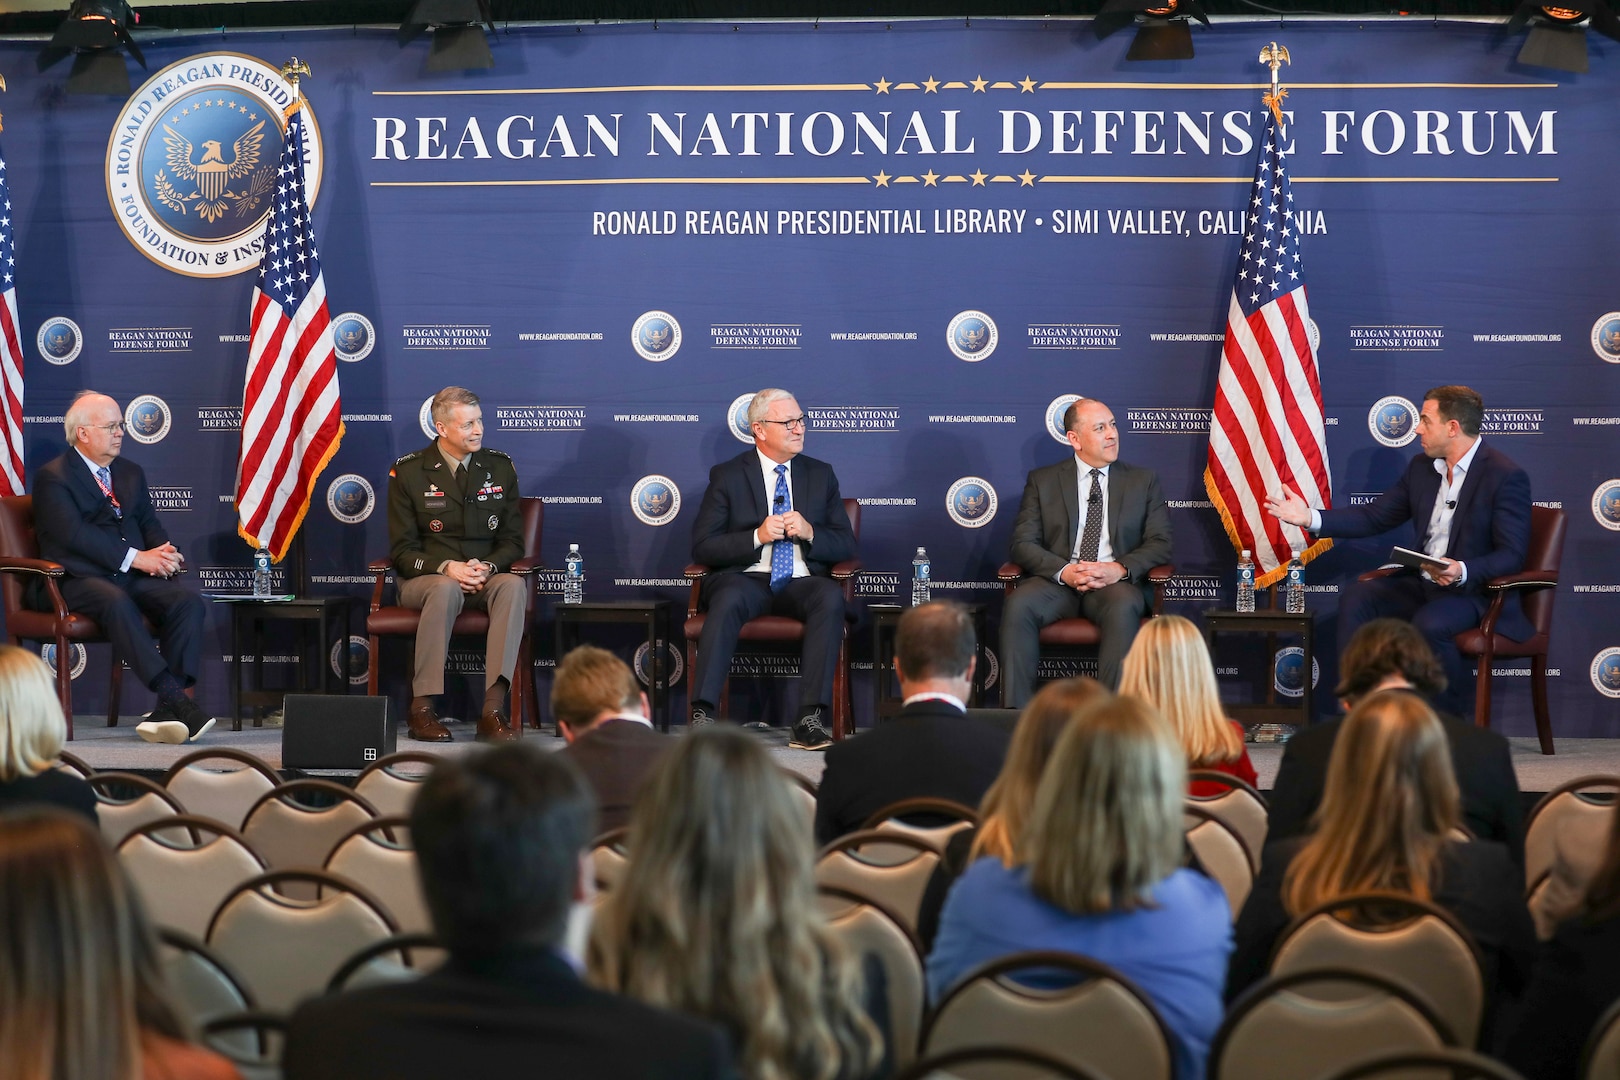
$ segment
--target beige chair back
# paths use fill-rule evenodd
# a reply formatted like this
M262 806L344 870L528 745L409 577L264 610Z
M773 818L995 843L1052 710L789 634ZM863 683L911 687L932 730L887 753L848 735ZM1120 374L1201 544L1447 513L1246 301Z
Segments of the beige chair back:
M93 774L95 770L77 756L67 751L61 751L58 755L55 768L71 775L77 776L82 779L86 779Z
M1594 1027L1584 1052L1581 1080L1613 1080L1620 1075L1620 1001L1611 1006Z
M382 758L370 764L361 774L355 785L355 791L370 802L380 814L408 816L417 794L439 758L435 755L419 751L402 751Z
M345 960L366 946L395 934L398 928L381 904L359 886L320 870L279 870L243 882L222 904L209 927L207 943L242 977L263 1008L286 1014L308 997L321 993ZM316 900L295 899L275 890L300 883L321 897Z
M900 919L908 932L915 932L921 902L929 880L940 861L939 851L930 843L907 834L877 830L862 830L840 838L824 848L816 863L815 878L817 885L842 889L870 899Z
M286 1041L288 1018L278 1013L254 1011L218 1017L199 1028L199 1043L223 1055L235 1069L241 1080L283 1080L281 1061Z
M1172 1074L1172 1054L1168 1032L1154 1007L1138 988L1108 966L1072 954L1030 951L1004 958L974 970L944 996L928 1023L920 1052L926 1057L976 1046L1017 1046L1045 1054L1101 1076L1133 1080L1169 1080ZM1011 980L1016 972L1041 972L1043 982L1075 980L1074 985L1058 990L1032 989ZM996 1071L994 1076L1011 1080L1041 1073Z
M606 893L616 886L623 876L628 866L628 856L625 844L628 833L628 826L608 831L598 836L593 843L590 854L598 894Z
M421 887L414 850L410 844L408 819L396 816L386 816L365 822L336 843L325 864L326 870L359 884L384 905L405 934L428 934L433 929Z
M187 755L175 763L164 776L164 786L186 806L189 813L214 819L236 829L240 829L247 813L262 796L281 782L280 777L262 760L246 752L224 748L203 749Z
M852 957L875 956L884 970L892 1057L896 1068L905 1068L915 1058L926 1001L926 988L923 963L919 944L900 919L864 897L840 889L824 888L818 894L818 905L832 932L841 940Z
M883 808L871 815L863 825L863 829L901 833L924 841L942 855L952 835L960 831L976 826L980 820L974 808L946 799L922 797L903 800ZM920 826L907 819L920 818L947 819L936 825Z
M783 771L789 780L795 800L804 812L806 822L813 827L817 804L818 784L797 772L784 768Z
M270 870L321 868L338 841L377 815L371 804L350 789L330 781L305 779L287 782L265 793L249 810L242 827L242 836L261 854ZM312 809L299 799L312 796L333 800L332 804L321 809ZM311 900L315 894L303 890L301 883L289 882L292 893Z
M1606 838L1615 812L1616 800L1620 795L1620 775L1589 775L1572 780L1555 788L1540 800L1532 811L1526 826L1525 847L1526 885L1533 883L1554 867L1560 834L1573 832L1585 837Z
M1466 931L1444 910L1403 897L1395 899L1364 894L1358 897L1348 897L1303 914L1280 938L1273 955L1271 973L1276 975L1344 968L1379 976L1397 983L1429 1004L1462 1046L1471 1047L1477 1042L1485 1001L1485 989L1475 946ZM1382 924L1369 926L1370 919L1361 915L1352 926L1344 920L1343 913L1373 911Z
M158 962L175 1005L195 1029L220 1016L251 1010L256 1004L251 993L224 961L198 939L186 934L160 927Z
M119 843L116 855L141 897L153 923L199 938L205 937L211 918L221 902L238 885L268 869L260 857L235 830L215 820L190 814L150 822L133 830Z
M1223 823L1241 839L1250 853L1254 870L1258 872L1260 854L1263 850L1269 828L1269 805L1260 793L1237 778L1211 770L1194 770L1189 773L1189 783L1202 781L1220 783L1226 788L1220 795L1206 796L1188 796L1189 803L1200 807Z
M1398 984L1373 975L1345 970L1329 970L1272 977L1252 988L1231 1007L1212 1044L1207 1073L1208 1080L1324 1080L1344 1068L1391 1051L1436 1049L1454 1045L1451 1034L1425 1002Z
M1235 921L1251 891L1256 871L1257 861L1239 834L1200 804L1189 802L1184 807L1184 825L1187 846L1207 874L1222 887L1229 905L1231 918Z
M430 933L403 933L371 944L347 959L333 976L328 985L329 993L413 980L442 964L447 954L436 938Z
M898 1074L895 1080L957 1080L961 1078L996 1080L1010 1076L1031 1080L1108 1080L1095 1073L1026 1048L1007 1046L986 1046L953 1051L917 1061L908 1069Z
M94 773L87 781L96 794L99 825L103 836L109 846L116 847L131 831L143 825L186 813L184 806L168 792L153 782L136 774L117 772Z

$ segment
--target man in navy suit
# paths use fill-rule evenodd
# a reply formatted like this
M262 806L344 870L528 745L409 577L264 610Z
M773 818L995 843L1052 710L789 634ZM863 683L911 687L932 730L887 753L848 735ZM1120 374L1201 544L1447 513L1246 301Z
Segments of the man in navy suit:
M714 467L693 526L693 559L714 569L705 583L702 598L706 613L691 681L691 721L695 726L712 722L742 625L766 613L791 617L804 623L800 705L789 745L802 749L825 749L833 741L825 722L832 697L836 660L844 631L845 605L842 587L829 576L832 565L854 556L855 540L832 466L802 454L806 417L791 392L767 388L754 395L747 412L756 447Z
M200 659L205 606L198 596L173 581L184 560L154 512L142 468L120 456L125 424L117 402L102 394L84 390L73 400L63 423L71 449L35 472L33 495L35 526L42 557L62 564L67 572L58 584L68 607L97 621L111 642L115 661L126 663L143 683L158 694L158 704L150 718L135 728L142 739L154 742L183 743L203 735L214 723L184 691L195 683ZM158 628L159 643L154 643L142 615ZM42 609L42 592L30 597Z
M1524 470L1500 451L1484 444L1479 435L1484 406L1481 396L1468 386L1438 386L1425 393L1417 428L1423 450L1396 485L1366 506L1320 511L1307 506L1297 493L1287 489L1266 498L1267 511L1282 520L1321 535L1349 538L1374 536L1411 520L1417 548L1434 558L1444 569L1351 582L1340 596L1339 641L1349 642L1358 628L1375 618L1392 617L1410 621L1422 634L1445 670L1449 689L1434 701L1437 707L1465 716L1471 711L1474 682L1456 645L1455 636L1478 625L1489 603L1484 584L1491 578L1520 571L1526 558L1531 520L1530 482ZM1534 632L1515 595L1509 593L1497 630L1510 638L1522 641Z

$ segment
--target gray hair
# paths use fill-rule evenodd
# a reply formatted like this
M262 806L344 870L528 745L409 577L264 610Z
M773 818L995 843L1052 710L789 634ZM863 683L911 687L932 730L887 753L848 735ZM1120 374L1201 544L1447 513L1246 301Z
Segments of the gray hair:
M88 399L104 397L108 396L90 389L85 389L76 394L64 417L64 427L66 439L70 444L75 443L78 429L82 426L90 426L88 416L90 405L86 403Z
M477 406L481 403L479 397L469 390L458 386L448 386L436 393L431 401L431 417L434 423L448 423L451 411L457 405Z
M751 400L747 412L747 417L750 425L763 421L771 404L779 400L794 399L794 395L787 390L776 388L768 388L759 391Z

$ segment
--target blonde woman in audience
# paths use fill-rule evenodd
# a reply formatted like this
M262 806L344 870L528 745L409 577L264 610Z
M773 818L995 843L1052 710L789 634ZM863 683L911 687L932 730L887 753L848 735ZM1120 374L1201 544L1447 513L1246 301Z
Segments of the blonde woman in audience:
M1048 682L1025 706L1012 735L1002 769L979 805L980 825L974 829L964 829L953 834L924 894L918 918L917 935L925 952L931 947L937 930L940 911L950 887L970 863L981 857L995 857L1008 866L1015 864L1016 838L1023 832L1040 778L1058 740L1079 710L1107 692L1099 682L1086 676Z
M94 791L82 779L54 768L66 736L65 718L54 688L51 671L37 655L14 645L0 644L0 814L19 806L51 804L84 815L93 823L98 821Z
M633 808L629 836L630 865L598 913L589 969L596 984L639 1000L712 1020L731 1032L743 1075L751 1080L854 1080L883 1074L887 1064L882 1035L863 1004L867 989L859 961L845 953L816 910L811 827L783 775L757 740L737 730L711 728L683 738L644 786Z
M1188 768L1220 771L1232 775L1252 787L1258 782L1256 772L1245 749L1243 727L1224 716L1212 662L1204 639L1193 624L1181 616L1167 615L1144 622L1124 661L1119 693L1137 696L1154 705L1171 724L1187 758ZM1193 785L1193 795L1217 795L1223 790L1219 784L1205 781Z
M48 807L0 816L0 1008L0 1071L11 1080L231 1080L239 1074L225 1058L190 1043L181 1021L162 988L151 931L130 885L97 831L77 817Z
M1105 697L1080 710L1062 734L1040 781L1011 866L994 857L980 858L962 875L946 901L927 971L930 999L936 1003L968 972L989 961L1027 950L1056 950L1079 954L1111 966L1143 990L1164 1018L1171 1038L1177 1078L1202 1078L1209 1045L1222 1017L1221 991L1232 943L1230 915L1222 888L1203 874L1181 867L1183 850L1182 811L1186 779L1184 756L1162 717L1141 698Z
M1363 891L1393 891L1446 908L1466 927L1480 948L1485 985L1516 996L1527 982L1536 942L1522 893L1522 878L1501 844L1452 837L1461 819L1458 790L1444 728L1426 701L1407 690L1384 690L1362 699L1346 717L1333 749L1314 834L1267 845L1257 880L1238 920L1228 993L1232 997L1265 974L1275 940L1291 920L1322 903Z

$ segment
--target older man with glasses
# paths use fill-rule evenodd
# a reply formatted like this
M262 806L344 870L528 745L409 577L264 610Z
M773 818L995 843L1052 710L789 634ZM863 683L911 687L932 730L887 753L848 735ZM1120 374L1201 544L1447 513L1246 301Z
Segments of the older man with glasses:
M96 620L112 643L114 661L126 663L158 697L157 708L135 731L149 742L184 743L204 735L215 723L184 691L195 684L199 669L205 608L200 598L173 580L185 561L155 513L141 466L120 457L125 426L119 404L108 396L86 390L73 399L63 422L70 450L38 469L33 480L35 526L42 557L62 564L66 572L58 586L69 608ZM30 606L49 609L43 587L30 590ZM158 629L155 643L142 616Z
M751 400L747 414L756 447L714 467L693 526L693 560L712 567L701 597L707 612L690 685L692 725L711 724L741 628L748 620L768 614L788 616L804 622L800 704L789 745L816 751L830 746L829 709L845 614L843 591L829 575L833 564L854 557L855 540L832 466L802 454L806 424L805 412L788 390L761 389Z

